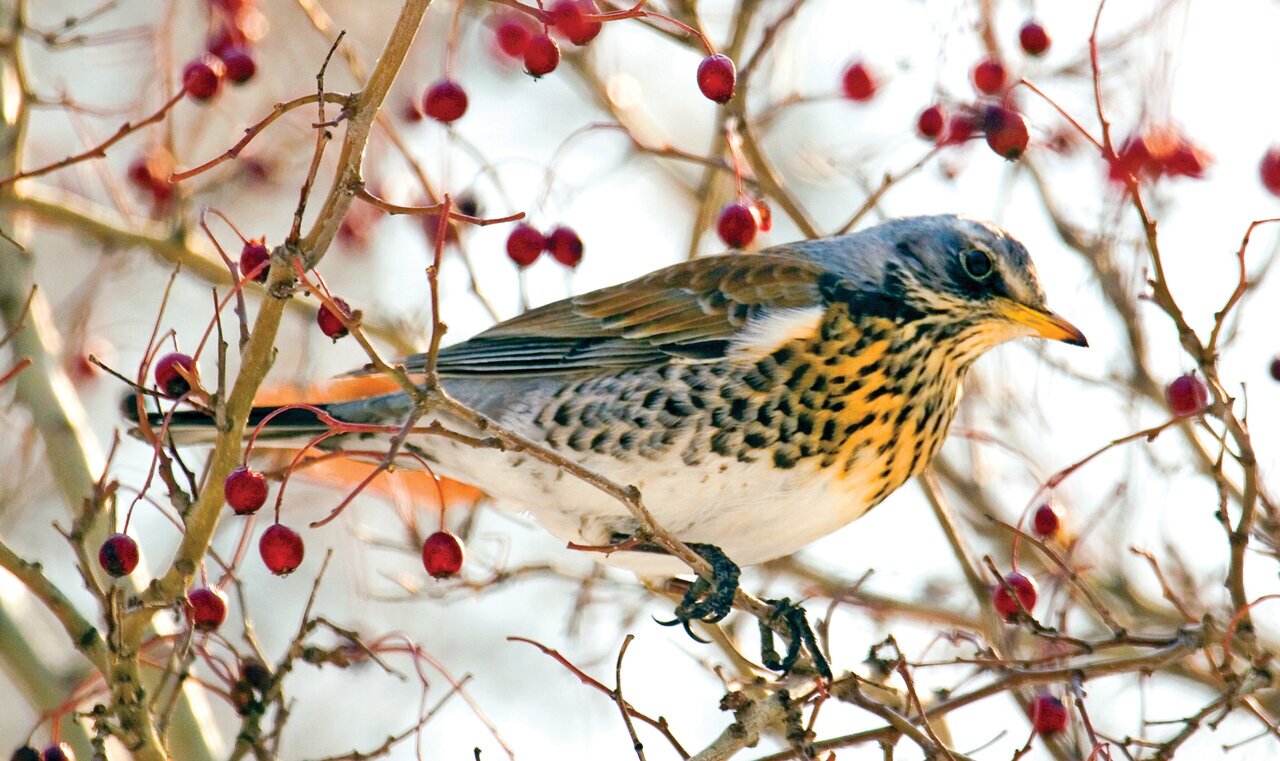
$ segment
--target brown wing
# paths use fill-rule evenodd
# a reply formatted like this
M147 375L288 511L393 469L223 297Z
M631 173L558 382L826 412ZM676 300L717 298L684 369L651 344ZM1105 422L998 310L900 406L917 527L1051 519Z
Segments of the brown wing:
M513 376L587 373L664 363L676 356L694 361L722 358L744 326L778 311L808 307L821 303L817 282L823 271L820 265L779 252L754 255L734 254L702 258L661 269L641 278L543 306L497 325L467 341L439 351L437 370L442 376ZM425 364L425 354L404 359L407 369L420 370Z

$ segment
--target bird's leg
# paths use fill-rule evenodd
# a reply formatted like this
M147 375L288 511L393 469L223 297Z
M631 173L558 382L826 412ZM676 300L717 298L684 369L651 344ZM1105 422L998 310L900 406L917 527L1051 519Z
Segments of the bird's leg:
M828 680L832 679L832 672L818 645L804 609L786 598L776 600L765 600L774 608L769 618L759 622L762 663L768 668L786 675L795 667L802 650L807 650L818 674ZM786 656L780 658L774 647L774 627L778 623L787 629L786 637L788 641Z
M714 545L693 543L688 545L690 549L706 560L712 569L711 578L698 577L692 584L675 610L675 619L657 622L666 626L681 624L689 635L696 640L706 642L694 634L689 626L692 621L701 621L705 623L717 623L726 617L731 610L734 597L738 587L740 568L728 558L723 551Z

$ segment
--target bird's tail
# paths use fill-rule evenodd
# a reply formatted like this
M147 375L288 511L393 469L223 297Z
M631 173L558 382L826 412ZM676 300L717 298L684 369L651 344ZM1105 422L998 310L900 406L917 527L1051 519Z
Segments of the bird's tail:
M268 472L297 467L294 456L314 437L329 428L321 416L337 405L385 394L399 387L386 378L346 377L307 387L287 386L269 388L260 393L249 415L245 437L254 436L253 465ZM475 501L482 493L473 487L448 479L440 479L439 486L430 474L402 468L379 476L365 490L376 494L409 496L416 504L434 504L443 492L447 504ZM157 435L163 427L169 440L179 446L209 446L215 442L218 431L213 417L204 410L180 409L145 412L145 425ZM375 465L365 460L336 456L330 453L314 452L305 456L297 473L310 481L324 483L338 489L349 489L362 482ZM129 395L122 404L123 413L135 426L135 436L143 425L135 395Z

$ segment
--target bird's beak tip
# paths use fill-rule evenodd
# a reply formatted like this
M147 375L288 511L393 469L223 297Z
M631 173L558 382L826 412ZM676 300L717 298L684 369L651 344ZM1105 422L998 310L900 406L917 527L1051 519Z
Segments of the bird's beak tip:
M1026 326L1035 336L1046 339L1059 341L1073 346L1088 347L1088 341L1083 332L1069 321L1053 312L1030 307L1019 304L1015 304L1005 312L1010 321Z

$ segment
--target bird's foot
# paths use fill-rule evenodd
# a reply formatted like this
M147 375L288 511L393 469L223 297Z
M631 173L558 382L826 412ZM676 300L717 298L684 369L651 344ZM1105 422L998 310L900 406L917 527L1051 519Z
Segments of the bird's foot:
M707 642L694 634L690 627L691 622L717 623L725 618L731 610L734 597L738 588L740 568L728 558L722 550L711 544L688 544L692 550L708 562L712 569L712 577L708 579L699 576L690 587L675 610L675 618L669 621L658 621L660 625L669 626L681 624L690 637L700 642Z
M774 608L768 619L759 621L762 663L768 668L786 675L794 669L803 651L807 651L816 672L827 681L832 679L831 669L817 642L804 609L786 598L776 600L764 600ZM774 646L775 624L786 631L787 648L785 656L780 657Z

